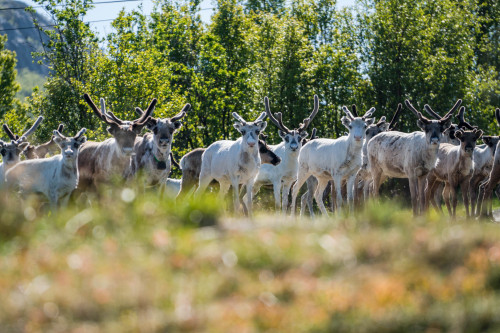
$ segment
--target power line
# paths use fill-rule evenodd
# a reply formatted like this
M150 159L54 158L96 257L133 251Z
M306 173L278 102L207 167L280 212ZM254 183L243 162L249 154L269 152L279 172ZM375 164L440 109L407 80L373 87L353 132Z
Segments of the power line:
M33 26L31 27L25 27L13 28L1 29L0 32L5 31L21 30L30 29L34 29L38 27ZM115 19L104 19L102 20L86 21L82 23L93 23L109 21L113 21ZM52 24L54 25L49 25L39 26L43 28L48 27L53 27L58 25L56 24Z
M106 4L113 3L130 2L134 2L143 1L141 0L114 0L112 1L107 1L97 2L93 3L93 5ZM0 8L0 11L7 10L23 10L27 8L45 8L45 6L26 6L24 7L16 7ZM64 6L66 5L56 5L53 7L57 7Z
M8 31L21 30L31 29L35 29L38 27L33 26L31 27L24 27L12 28L0 29L0 32ZM105 22L112 21L115 19L103 19L101 20L86 21L82 23L92 23ZM101 3L105 3L124 2L130 2L143 1L141 0L114 0L116 1L100 2ZM52 24L54 25L48 25L38 26L42 28L51 27L57 26L57 24ZM209 8L204 8L198 10L200 11L207 10L211 10L216 9L213 7L207 7Z

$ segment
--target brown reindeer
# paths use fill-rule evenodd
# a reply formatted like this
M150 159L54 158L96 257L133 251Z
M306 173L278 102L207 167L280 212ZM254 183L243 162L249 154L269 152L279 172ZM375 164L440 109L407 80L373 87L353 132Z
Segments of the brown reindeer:
M57 151L59 147L55 141L55 137L53 134L51 138L48 142L35 146L30 144L23 152L23 155L28 159L34 159L43 158L49 153L53 154ZM65 126L63 124L59 124L57 131L61 134Z
M106 129L113 137L101 142L88 141L83 144L80 150L78 162L79 176L79 188L84 189L90 186L94 188L101 182L108 182L113 176L122 177L128 177L130 173L131 159L134 152L134 144L137 136L150 119L150 116L158 100L153 99L148 108L141 117L133 121L124 121L119 119L111 112L106 111L104 99L101 98L101 110L98 109L88 94L84 94L84 99L96 115L100 119L110 126Z
M430 171L427 176L427 184L425 196L425 202L427 208L430 201L437 210L439 208L435 200L435 192L439 186L440 181L444 182L445 186L443 192L443 196L450 216L455 217L456 213L457 199L457 190L460 185L467 216L470 217L469 206L469 185L473 172L473 153L476 145L476 141L481 137L483 132L480 130L474 129L471 131L455 130L454 135L460 142L459 146L448 143L444 143L439 146L435 168ZM452 201L450 206L450 196Z

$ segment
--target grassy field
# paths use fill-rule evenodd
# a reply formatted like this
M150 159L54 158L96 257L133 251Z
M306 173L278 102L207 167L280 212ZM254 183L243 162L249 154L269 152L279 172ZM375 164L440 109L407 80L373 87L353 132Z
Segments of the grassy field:
M126 189L105 192L97 204L66 208L53 215L33 199L21 208L19 199L2 196L0 202L0 332L11 332L304 332L500 332L500 227L488 221L458 220L453 222L432 212L426 217L414 219L410 211L393 202L373 204L353 217L293 220L269 213L257 213L253 220L231 216L211 197L178 203L154 195Z

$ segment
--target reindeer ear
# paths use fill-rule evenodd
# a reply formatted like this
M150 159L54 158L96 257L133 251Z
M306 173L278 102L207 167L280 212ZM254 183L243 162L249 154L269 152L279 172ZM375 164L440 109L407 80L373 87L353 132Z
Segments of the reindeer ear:
M476 135L475 137L477 141L483 134L483 131L481 130L477 130L475 134Z
M117 127L118 126L113 125L108 127L107 128L107 132L112 135L114 135L116 133Z
M347 128L349 128L351 122L349 118L345 116L344 115L341 119L342 124Z
M376 118L369 118L365 119L365 122L367 126L368 126L374 123L375 119Z
M233 126L238 132L242 134L242 131L241 130L243 126L240 122L237 122L233 124Z
M482 140L486 145L490 146L492 142L492 137L490 136L485 135L487 136L482 136Z
M417 124L418 127L424 131L425 131L425 123L420 119L418 119Z
M287 133L283 132L285 131L279 130L278 129L278 133L280 137L284 140L286 136Z
M267 126L267 121L261 121L256 124L259 128L259 130L260 132L264 131Z
M18 150L23 151L27 146L28 148L29 144L28 142L24 142L20 144L19 144L17 148Z
M462 136L463 138L464 132L461 130L457 130L453 133L455 134L453 135L461 141Z
M390 123L384 122L382 123L378 126L381 131L387 131L389 129Z
M446 117L448 118L441 119L439 122L443 131L448 128L452 125L452 121L451 117Z
M172 124L174 124L175 129L178 129L182 127L182 122L180 121L176 121Z

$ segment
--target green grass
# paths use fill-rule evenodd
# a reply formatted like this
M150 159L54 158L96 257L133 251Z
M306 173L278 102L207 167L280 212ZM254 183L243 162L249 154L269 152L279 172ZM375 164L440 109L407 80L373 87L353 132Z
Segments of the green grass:
M175 203L169 198L160 199L155 193L130 190L109 190L99 200L51 213L37 199L28 199L24 208L18 198L0 196L0 326L2 332L155 332L199 331L218 332L449 332L495 332L500 330L500 227L492 222L460 219L452 222L432 211L425 217L413 218L410 211L393 202L372 204L354 216L296 220L261 211L251 220L222 212L222 204L212 197Z

